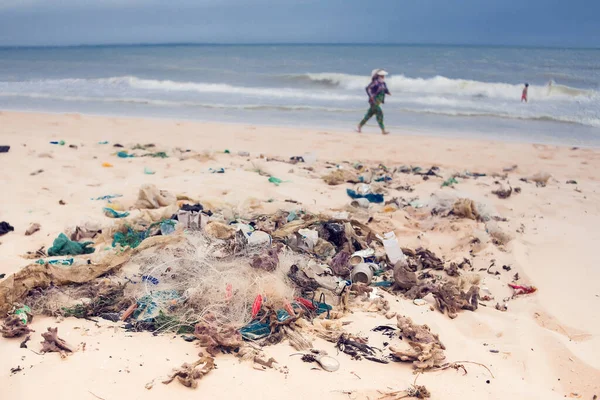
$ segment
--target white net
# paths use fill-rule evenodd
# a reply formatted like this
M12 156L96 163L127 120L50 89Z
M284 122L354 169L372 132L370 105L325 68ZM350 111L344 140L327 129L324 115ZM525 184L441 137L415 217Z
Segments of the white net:
M259 249L239 251L230 256L231 250L224 241L210 240L203 235L199 234L186 234L181 242L158 251L142 253L132 259L131 264L139 266L139 272L135 273L139 283L129 286L126 294L135 297L141 304L152 303L147 312L149 317L160 311L167 312L181 322L193 322L201 320L210 312L215 318L215 322L240 327L250 322L252 305L257 295L262 295L267 305L279 308L287 301L292 301L295 293L286 276L291 265L301 261L299 256L285 250L279 254L279 267L272 273L250 267L250 259L263 249ZM122 273L126 274L130 268L125 268Z

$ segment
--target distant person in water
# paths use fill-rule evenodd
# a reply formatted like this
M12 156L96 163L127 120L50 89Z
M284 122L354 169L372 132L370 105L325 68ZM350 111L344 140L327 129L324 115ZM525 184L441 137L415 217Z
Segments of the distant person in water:
M360 133L362 128L373 115L375 115L378 124L383 134L388 134L389 132L385 130L383 112L381 108L381 104L384 104L386 94L391 95L385 82L385 76L389 74L384 69L377 69L372 71L372 82L366 87L366 91L369 97L369 101L370 107L362 120L357 127L357 131Z
M521 102L528 102L528 90L529 84L527 83L526 82L524 88L522 92Z

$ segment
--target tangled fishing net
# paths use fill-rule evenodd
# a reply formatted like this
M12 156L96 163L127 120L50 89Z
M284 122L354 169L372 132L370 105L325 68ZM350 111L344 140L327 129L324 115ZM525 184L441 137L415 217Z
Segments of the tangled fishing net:
M241 327L252 320L251 309L257 295L262 295L264 305L278 309L294 299L295 292L286 275L292 265L300 263L303 256L286 249L279 252L279 263L272 272L252 267L250 263L254 256L264 252L266 247L251 247L237 248L228 241L212 239L201 233L185 233L165 245L149 247L136 254L116 272L81 285L52 286L33 291L25 301L35 313L82 317L96 316L108 313L120 314L131 305L137 302L137 309L132 317L138 322L151 321L155 330L177 330L182 326L192 328L199 321L208 321L212 324Z
M211 240L202 234L184 235L180 241L159 251L141 253L132 259L129 266L123 269L120 274L124 278L135 280L126 274L134 265L138 266L137 283L128 285L125 292L126 296L136 298L138 302L138 308L145 307L144 313L151 318L161 312L168 314L178 323L205 321L208 314L212 323L240 327L251 321L251 307L257 295L262 295L267 305L280 308L294 297L294 290L289 284L286 274L292 264L296 262L299 256L284 250L279 257L279 265L274 271L270 272L253 268L250 264L253 254L261 252L261 248L239 250L232 253L225 241Z

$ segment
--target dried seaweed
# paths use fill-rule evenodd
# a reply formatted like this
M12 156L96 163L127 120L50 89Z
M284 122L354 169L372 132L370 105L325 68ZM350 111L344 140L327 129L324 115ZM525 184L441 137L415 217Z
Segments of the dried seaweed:
M242 339L241 335L237 329L231 326L217 326L213 316L209 314L206 316L204 321L197 323L195 327L194 336L199 339L200 346L206 347L207 352L212 356L216 356L222 348L227 351L238 349L242 344Z
M393 289L398 290L409 290L414 287L417 283L417 278L416 273L412 271L407 263L403 259L395 264L393 272L393 276L394 280Z
M312 348L312 343L308 341L306 337L289 327L284 326L282 329L289 341L291 346L300 351L308 350Z
M398 315L397 318L397 324L400 336L407 339L409 348L403 349L397 346L390 346L393 358L403 362L412 362L415 369L420 370L426 370L440 366L445 359L444 351L445 347L439 339L438 335L432 333L427 325L416 325L410 318Z
M376 362L386 364L389 362L377 355L379 354L379 350L366 344L366 340L343 333L339 338L336 347L341 351L349 355L355 360L359 360L363 358Z
M84 287L85 293L80 293L80 297L86 297L92 299L88 304L78 304L72 307L62 307L61 314L65 317L87 318L108 313L118 313L130 306L134 301L125 297L124 291L127 284L108 285L100 283L92 286Z
M420 247L415 250L408 249L406 248L402 248L403 253L408 256L408 264L411 270L415 272L418 270L430 268L436 270L444 270L444 262L431 251L424 248Z
M475 220L480 220L481 216L477 209L476 204L472 199L462 198L457 200L454 204L450 214L461 218L465 218Z
M63 358L66 354L64 353L72 353L73 351L71 347L62 339L58 337L58 328L54 328L48 327L46 332L41 334L45 341L41 342L42 348L41 353L52 352L56 352L60 353Z
M414 369L422 371L435 368L441 365L441 364L445 359L445 355L442 349L435 343L429 343L425 344L414 342L408 342L410 348L406 349L401 349L396 346L390 346L393 358L394 358L401 362L412 362Z
M385 392L379 392L383 395L378 400L383 400L387 399L398 400L406 398L412 398L423 399L430 398L431 394L425 386L421 385L416 385L412 384L409 388L405 390Z
M167 380L161 382L164 384L169 384L176 378L184 386L192 388L196 388L199 382L196 382L215 368L214 358L207 356L201 356L201 358L192 364L185 363L179 368L174 370ZM202 367L198 368L201 364L205 364Z
M411 318L399 315L397 317L397 326L399 329L400 336L409 340L409 341L421 343L438 343L441 349L445 349L445 346L441 343L437 334L431 333L430 328L426 325L420 325L414 324Z
M323 181L329 185L333 186L342 184L348 182L358 182L358 178L357 178L356 174L348 170L342 169L337 169L322 177Z
M499 189L492 191L492 194L495 194L498 198L502 199L506 199L510 197L512 194L513 189L509 185L508 189L501 187Z
M289 279L293 282L299 287L305 290L312 291L317 290L320 286L317 281L313 278L307 276L305 272L296 265L292 265L287 275Z
M433 292L437 288L436 284L432 283L420 283L412 287L411 289L404 293L404 297L411 300L420 299L424 297L428 294Z
M446 273L450 276L459 276L461 275L460 270L464 270L467 267L472 267L471 261L469 259L465 258L460 263L452 262L450 264L446 269Z
M19 337L30 333L35 331L30 329L27 325L23 323L19 316L13 315L6 318L0 330L2 337L6 338L10 338Z
M471 286L468 292L461 291L456 284L449 282L441 286L438 286L432 293L436 301L439 310L445 314L447 310L449 318L455 318L461 309L472 311L476 310L478 306L479 294L479 286Z

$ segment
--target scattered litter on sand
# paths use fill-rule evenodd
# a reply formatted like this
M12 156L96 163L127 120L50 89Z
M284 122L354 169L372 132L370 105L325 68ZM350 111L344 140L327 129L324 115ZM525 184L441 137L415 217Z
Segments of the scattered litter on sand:
M440 168L373 166L348 162L320 164L308 157L311 167L303 167L304 157L291 157L298 178L310 176L323 187L353 183L353 188L328 188L342 196L345 190L355 208L346 206L321 214L308 204L310 199L269 199L257 197L238 205L185 195L176 195L151 184L140 186L134 206L126 200L136 193L127 193L122 204L111 194L91 199L104 201L102 225L84 221L57 236L47 256L71 256L49 260L42 249L26 257L35 260L0 283L0 312L9 315L2 327L3 337L29 336L28 317L24 320L12 312L17 304L24 303L36 314L118 322L128 331L173 332L203 349L198 360L175 369L163 383L167 384L176 379L185 387L196 388L199 380L216 368L215 359L222 353L232 354L259 370L280 369L275 359L263 353L264 347L282 342L301 352L302 360L333 373L363 359L385 365L397 360L418 372L464 367L458 363L446 363L445 346L426 324L416 324L401 311L405 307L423 319L434 310L455 319L461 311L476 311L480 305L491 308L493 297L486 287L479 288L481 278L472 266L477 262L468 244L454 251L431 241L429 235L451 230L472 240L475 225L483 238L502 247L512 239L498 225L499 215L481 198L465 192L476 177L478 185L490 187L485 174L467 172L442 181ZM50 328L43 333L42 352L59 352L62 357L76 350L59 337L57 328ZM401 198L394 190L411 192L422 177L438 191L429 198ZM377 313L380 320L373 329L355 328L346 317L354 313ZM390 392L385 396L429 398L429 390L415 383L406 390ZM535 287L512 285L514 296L535 292ZM514 189L501 187L492 193L503 199L511 196ZM218 182L241 171L227 166L228 176L206 175ZM326 340L336 358L317 348L325 343L315 338ZM285 182L263 171L269 182L277 186ZM166 151L141 155L160 158L168 157ZM374 332L387 340L382 347L373 338ZM31 224L27 236L41 229L39 224ZM123 151L116 154L123 159L136 154ZM133 147L143 153L152 145ZM396 326L380 325L390 321L396 317ZM119 160L120 166L137 160ZM417 239L407 235L419 230ZM240 163L249 161L230 156Z

